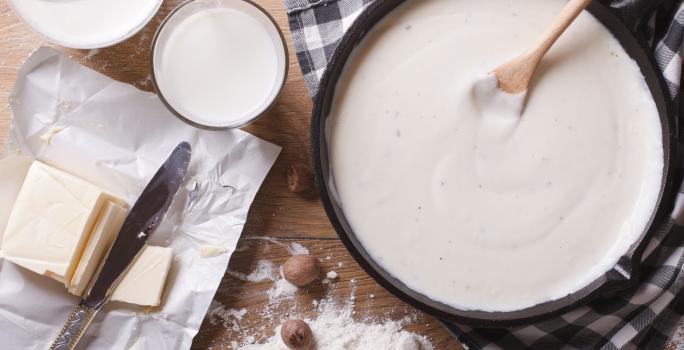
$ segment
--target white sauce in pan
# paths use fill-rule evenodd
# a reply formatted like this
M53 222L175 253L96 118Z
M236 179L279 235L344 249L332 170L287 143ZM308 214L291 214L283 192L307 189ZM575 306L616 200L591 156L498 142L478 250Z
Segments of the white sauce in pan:
M616 40L593 16L584 12L544 60L528 94L527 104L521 119L476 105L472 89L476 80L529 47L566 2L559 0L412 0L401 6L369 33L348 62L337 89L330 126L332 172L336 194L353 229L374 260L409 287L433 299L459 308L492 311L518 310L574 293L610 269L644 230L657 203L663 169L661 128L655 104L637 66Z

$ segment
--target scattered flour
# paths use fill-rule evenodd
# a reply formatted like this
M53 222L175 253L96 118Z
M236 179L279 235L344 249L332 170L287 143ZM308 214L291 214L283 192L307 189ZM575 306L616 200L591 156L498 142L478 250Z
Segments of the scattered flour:
M100 49L90 49L87 54L82 58L87 61L94 59L93 58L93 57L100 53Z
M305 247L298 243L294 242L289 245L288 252L292 255L305 255L309 254L309 250Z
M253 344L257 341L256 340L254 336L248 336L247 338L246 336L244 343L250 345L248 344Z
M390 320L378 323L366 322L359 322L354 319L351 306L340 308L336 306L332 300L325 300L320 302L317 308L317 317L305 320L312 329L316 344L314 350L355 350L378 349L407 350L434 350L433 346L427 337L403 330L403 328L411 319L405 319L396 321ZM276 334L260 344L245 343L238 350L288 350L280 338L280 325L276 330Z
M283 243L279 241L272 237L266 236L254 236L249 239L258 240L264 240L279 246L287 250L290 255L304 255L309 254L309 249L299 243L295 242L289 244Z
M267 294L269 298L269 304L277 304L282 298L294 295L297 291L298 287L292 284L286 280L283 276L282 267L280 269L280 278L276 280L271 289L267 290Z
M338 275L335 271L328 271L326 275L321 281L322 284L327 284L332 282L332 281L337 279Z
M404 327L415 320L413 316L408 316L400 320L392 320L387 316L359 318L356 314L356 293L358 280L354 279L349 280L350 296L343 301L329 282L340 278L335 271L329 271L324 280L328 281L324 296L320 299L311 300L316 316L306 320L314 334L316 345L312 350L363 350L378 349L401 350L434 350L434 346L427 337L403 330ZM310 306L300 310L303 304L294 296L299 289L283 278L282 266L278 267L268 260L260 260L254 270L248 274L229 270L228 274L241 280L251 282L273 281L273 285L265 292L268 300L261 308L249 311L256 313L259 317L251 317L240 324L247 311L246 309L229 309L217 302L213 302L208 313L209 321L213 324L221 323L226 327L245 335L242 342L232 341L228 344L215 344L213 348L227 346L235 350L288 350L281 340L279 325L275 330L275 334L269 337L273 331L273 324L278 325L288 319L302 318L302 310L311 310ZM269 237L258 237L273 242L284 248L292 255L309 253L307 248L297 243L286 244L275 242ZM251 323L253 318L259 320L256 324Z
M350 303L352 307L355 306L356 296L357 284L357 280L355 279L351 279L350 282L350 298L349 296Z
M152 82L152 76L148 74L146 77L133 83L133 85L139 88L144 88L149 86Z
M271 261L267 260L261 260L257 262L257 267L253 271L248 274L243 273L235 271L229 270L226 272L230 275L241 280L251 282L260 282L268 280L275 281L277 274L277 270L275 266Z
M231 328L235 331L240 331L239 321L246 315L247 311L246 309L232 309L226 308L222 303L213 300L207 313L210 323L214 325L220 323L224 324L224 327L228 327L230 322Z

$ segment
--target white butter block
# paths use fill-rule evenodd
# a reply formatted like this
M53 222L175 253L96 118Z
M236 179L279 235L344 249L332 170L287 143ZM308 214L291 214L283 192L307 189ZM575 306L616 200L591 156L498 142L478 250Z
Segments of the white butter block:
M2 252L5 258L36 273L49 276L64 283L68 287L87 241L90 236L102 209L107 202L123 203L123 201L105 192L99 188L79 178L35 160L28 171L26 177L12 209L2 240Z
M32 162L29 158L17 155L11 155L0 160L0 233L4 232L8 220L16 199L20 191L25 178Z
M132 267L131 267L113 293L111 299L115 301L119 301L146 306L159 306L172 259L172 249L167 247L146 246Z
M118 234L127 216L127 210L122 206L113 202L108 202L104 207L90 238L87 243L69 286L69 292L75 295L81 296L89 284L93 276Z

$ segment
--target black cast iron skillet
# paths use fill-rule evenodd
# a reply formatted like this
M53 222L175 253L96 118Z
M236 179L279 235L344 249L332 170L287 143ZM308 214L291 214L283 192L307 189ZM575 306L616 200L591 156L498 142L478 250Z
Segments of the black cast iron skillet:
M375 24L405 0L375 0L359 17L344 36L332 57L320 83L319 90L314 102L312 121L312 139L316 181L324 207L331 222L346 247L364 269L381 285L406 302L417 308L447 321L470 325L476 327L508 327L541 321L597 297L604 297L633 285L638 277L640 257L656 228L667 219L673 205L675 195L674 182L676 139L675 115L663 80L651 55L642 41L636 38L609 8L595 1L587 9L618 38L624 48L639 65L658 108L662 125L662 140L664 148L664 170L657 209L652 215L649 227L618 263L619 268L614 268L589 285L579 291L561 299L544 303L526 309L509 312L491 312L462 310L433 300L412 290L399 280L395 278L374 261L357 238L347 221L339 203L330 193L330 180L329 156L325 128L336 86L346 61L356 45Z

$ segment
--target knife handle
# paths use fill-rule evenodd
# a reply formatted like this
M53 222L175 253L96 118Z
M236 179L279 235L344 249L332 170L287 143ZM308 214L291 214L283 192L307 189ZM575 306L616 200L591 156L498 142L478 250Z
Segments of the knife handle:
M92 321L98 310L80 303L72 312L60 332L60 333L49 349L52 350L73 350Z

